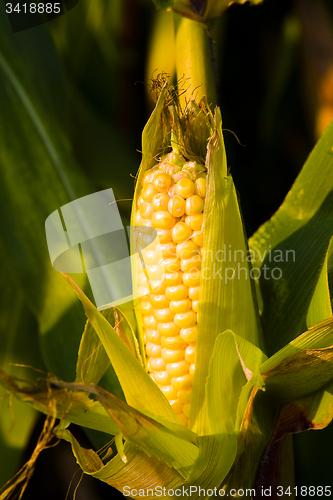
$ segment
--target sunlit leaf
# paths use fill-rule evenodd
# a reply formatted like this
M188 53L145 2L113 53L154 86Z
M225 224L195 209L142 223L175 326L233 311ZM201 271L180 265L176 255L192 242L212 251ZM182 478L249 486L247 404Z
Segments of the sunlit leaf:
M260 271L260 283L263 301L262 321L267 347L270 354L276 351L306 330L307 315L314 291L319 279L329 242L333 233L333 181L332 170L333 166L332 143L333 123L331 123L313 150L285 200L276 214L257 231L249 241L249 244L255 267Z
M8 20L4 11L5 5L0 4L0 105L1 109L0 126L0 166L1 170L0 203L2 213L7 215L1 218L0 230L4 261L23 294L28 305L39 323L41 349L47 368L65 378L73 378L75 374L75 362L79 341L84 325L84 313L69 290L64 289L63 280L58 272L52 269L45 238L45 219L55 210L64 204L90 192L91 188L69 155L62 129L66 115L66 99L62 70L53 46L44 26L14 34L10 30ZM85 285L84 275L78 275L77 279L81 286Z

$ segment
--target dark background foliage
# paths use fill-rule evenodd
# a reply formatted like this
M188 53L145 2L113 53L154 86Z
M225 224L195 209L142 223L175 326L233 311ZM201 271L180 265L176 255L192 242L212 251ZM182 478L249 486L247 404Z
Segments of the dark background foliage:
M263 4L254 7L249 5L232 5L221 18L211 24L214 41L218 100L222 113L228 162L238 190L248 237L278 209L312 148L333 115L333 9L331 0L264 0ZM67 14L41 27L33 28L34 34L46 30L50 32L60 60L61 81L65 89L65 101L58 104L62 111L59 125L74 159L95 190L113 187L117 200L132 199L135 174L140 162L141 133L151 110L147 89L147 65L151 52L151 35L158 12L150 0L80 0L79 4ZM44 452L38 460L35 474L24 496L26 500L44 498L59 500L64 499L71 479L77 467L67 442ZM306 433L295 438L296 485L332 485L333 469L330 453L332 438L332 425L323 431ZM76 494L77 500L110 498L113 489L85 476ZM22 459L22 464L30 456L42 425L40 419ZM164 61L169 59L168 48L161 52L157 72L165 71ZM131 201L120 201L118 205L124 217L129 217ZM78 428L77 436L89 446L87 439ZM48 71L60 72L58 68L50 67ZM50 112L50 103L45 100L46 109ZM74 485L80 476L79 472L74 479ZM49 93L58 91L56 85ZM73 497L73 486L68 497Z

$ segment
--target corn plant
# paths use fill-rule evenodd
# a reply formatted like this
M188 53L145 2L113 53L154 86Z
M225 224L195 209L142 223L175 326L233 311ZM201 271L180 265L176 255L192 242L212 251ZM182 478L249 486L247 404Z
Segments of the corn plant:
M207 2L200 7L186 1L160 2L160 7L171 8L176 12L177 82L173 84L163 73L153 80L151 88L156 105L142 133L142 161L136 178L131 220L131 246L135 297L132 301L99 310L90 299L84 281L48 268L50 289L61 298L64 311L71 306L78 316L84 311L87 321L80 341L73 382L67 382L74 367L64 367L64 374L49 375L40 383L32 387L1 370L0 384L25 407L32 408L48 415L36 455L48 445L53 435L68 442L82 471L134 498L145 496L170 498L175 495L208 498L212 496L265 496L265 491L273 491L270 496L297 496L290 459L292 433L326 427L332 419L333 327L331 292L333 215L332 123L326 130L309 157L279 210L247 240L236 190L228 165L224 142L221 111L216 102L205 22L225 11L226 2ZM69 428L71 423L110 435L110 443L102 453L82 447ZM33 465L33 460L1 494L0 499L9 498L17 485L25 487ZM22 100L22 91L4 58L1 65L18 96ZM40 131L51 156L56 153L46 129ZM53 318L38 311L43 319L46 333ZM80 196L88 190L83 180ZM51 312L44 302L43 311Z

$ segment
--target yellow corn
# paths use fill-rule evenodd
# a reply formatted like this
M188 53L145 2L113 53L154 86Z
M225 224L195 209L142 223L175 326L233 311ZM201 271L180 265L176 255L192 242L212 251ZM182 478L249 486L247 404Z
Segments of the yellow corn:
M203 244L203 232L202 228L204 205L206 190L206 173L204 168L195 162L175 161L174 154L170 153L146 174L137 201L134 219L137 225L155 228L157 233L156 246L151 245L141 252L146 268L136 275L140 292L150 291L140 299L140 306L148 371L151 377L160 388L172 406L181 424L187 427L189 414L195 360L201 260L201 252ZM143 227L141 237L145 238Z

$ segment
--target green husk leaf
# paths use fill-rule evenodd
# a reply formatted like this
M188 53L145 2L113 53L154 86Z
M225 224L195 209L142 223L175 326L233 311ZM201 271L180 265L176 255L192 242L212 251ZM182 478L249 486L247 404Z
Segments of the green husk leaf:
M105 350L116 373L128 404L139 410L149 410L174 422L177 422L177 418L167 400L163 394L128 348L122 341L112 326L89 300L82 291L73 281L69 276L64 274L65 279L76 292L81 300L87 316L99 338Z
M332 145L333 123L331 123L313 150L282 205L272 218L262 226L258 230L248 241L255 266L261 270L260 283L263 300L262 322L268 353L272 354L306 330L308 310L312 300L313 294L318 282L329 243L333 233L332 219L333 209L333 179L332 172L333 164ZM264 266L266 266L266 276L271 277L272 270L277 266L281 271L282 275L280 279L265 279Z
M253 385L257 385L261 390L265 385L259 372L259 368L266 356L257 347L238 336L230 330L219 334L216 340L212 357L210 361L206 389L207 405L211 434L236 431L240 428L235 425L238 407L240 398L247 380L251 382L248 387L246 401L244 410L247 403L250 391Z
M194 463L199 453L194 434L191 442L187 438L188 434L179 423L177 432L170 430L169 428L129 406L124 402L110 393L96 386L92 386L78 385L76 388L84 391L91 392L101 403L109 414L113 421L117 424L121 431L123 437L134 445L140 448L149 456L154 456L161 460L178 471L184 478L188 478L193 468Z
M333 345L333 317L314 325L301 335L292 341L262 364L260 368L261 373L272 368L290 356L299 353L303 350L329 347Z
M279 414L279 418L274 431L274 441L278 440L287 433L305 431L311 429L323 429L332 421L333 415L333 383L331 380L323 389L318 391L303 398L291 401L282 405Z
M183 480L182 476L174 469L168 467L165 463L160 461L155 457L149 457L142 451L126 441L123 449L127 460L126 465L118 454L108 461L105 465L94 451L82 448L72 434L67 430L61 430L57 435L71 443L73 452L80 466L84 472L116 488L121 492L128 493L127 487L132 492L131 497L136 498L142 498L142 494L138 492L151 488L161 487L165 484L170 484L174 486L181 484Z
M215 342L213 354L210 361L206 387L207 409L209 418L210 434L229 432L233 432L235 428L235 419L239 395L246 381L240 362L238 354L236 349L234 335L232 331L228 331L219 334Z
M98 383L110 365L110 361L100 340L88 319L82 336L78 354L78 358L76 368L76 382L94 383Z
M275 399L281 402L284 402L304 397L320 389L333 379L333 346L321 349L310 349L304 350L299 353L286 358L275 366L262 372L262 376L265 383L267 392Z
M237 455L233 465L228 475L223 483L223 487L229 495L231 489L239 489L241 484L242 489L253 488L257 469L262 455L270 440L274 425L277 409L277 405L268 397L266 392L260 391L257 387L253 387L245 411L243 415L237 442Z
M234 335L234 339L238 355L245 375L247 380L260 389L264 389L264 382L259 369L263 362L267 361L267 356L257 347L238 335Z
M209 362L213 353L214 345L217 335L221 332L230 329L253 344L260 346L259 331L254 288L250 276L250 268L247 256L246 239L236 193L232 177L227 175L227 164L222 132L222 122L220 112L217 107L215 118L215 130L209 142L206 166L208 170L207 183L207 192L203 225L205 236L201 275L197 347L196 369L194 377L189 427L200 435L209 433L209 423L207 413L207 401L205 395L205 388Z
M306 320L307 322L307 326L309 327L319 322L332 316L332 310L330 294L328 280L328 259L333 250L333 236L330 241L329 245L316 287L309 307Z
M124 452L127 460L125 464L117 454L105 466L96 453L91 450L86 450L82 448L68 430L62 430L58 435L72 444L73 452L84 472L90 474L94 477L106 482L127 495L131 492L131 498L142 498L148 489L155 490L155 495L150 491L151 498L157 498L162 497L166 499L172 498L172 494L168 495L168 490L177 490L177 496L188 496L191 488L191 499L208 498L202 490L218 488L232 465L236 454L236 436L227 434L198 437L199 447L199 455L195 464L195 469L188 480L184 481L181 475L174 469L169 467L163 462L154 457L149 457L141 450L127 441L124 445ZM199 495L199 486L201 490Z

